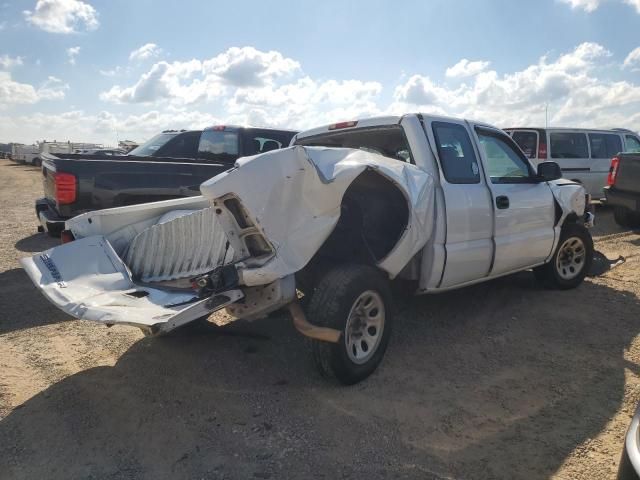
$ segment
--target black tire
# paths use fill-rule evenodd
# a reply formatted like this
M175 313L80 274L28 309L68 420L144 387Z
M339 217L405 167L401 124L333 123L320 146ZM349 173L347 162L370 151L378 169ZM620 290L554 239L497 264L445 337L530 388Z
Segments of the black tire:
M640 215L626 207L615 206L613 211L615 221L619 226L627 228L636 227L640 225Z
M390 338L393 315L392 306L392 297L389 282L380 271L371 266L359 265L341 265L333 268L326 272L317 284L306 312L309 321L318 326L334 328L340 330L342 334L338 343L310 340L312 356L315 364L323 376L336 379L343 384L350 385L362 381L374 372L383 358ZM367 343L364 339L359 342L360 350L367 357L362 359L363 363L354 363L348 350L347 339L347 320L357 300L362 296L366 303L367 292L375 292L374 301L382 303L382 328L377 331L380 336L372 351L368 352L370 347L364 348ZM368 332L370 327L363 328Z
M554 253L550 261L546 264L534 269L534 273L537 279L547 288L564 290L574 288L580 285L590 270L593 259L594 250L592 237L587 228L582 225L575 223L568 223L563 226L558 244ZM575 274L574 267L569 266L563 268L558 266L558 256L565 254L562 250L565 243L571 239L577 239L582 243L584 251L584 255L579 265L581 269ZM566 275L572 275L576 274L570 278L566 278Z

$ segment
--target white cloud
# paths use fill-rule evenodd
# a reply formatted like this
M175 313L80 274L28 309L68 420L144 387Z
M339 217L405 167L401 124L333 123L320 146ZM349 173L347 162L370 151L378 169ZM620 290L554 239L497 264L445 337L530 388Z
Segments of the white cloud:
M598 9L606 0L559 0L562 2L570 5L574 9L581 9L589 13L594 11ZM635 8L636 12L640 14L640 0L623 0L623 4L624 3Z
M148 43L132 51L129 56L129 60L134 61L141 61L145 60L159 56L162 51L156 44L152 43Z
M42 100L59 100L64 99L66 92L70 86L56 77L50 76L37 88L30 84L18 82L13 80L10 73L0 71L0 110L8 107L12 105L27 104L34 104Z
M273 81L274 79L296 73L300 68L300 64L294 60L283 56L280 52L274 51L264 52L251 47L232 47L225 52L209 60L203 61L203 69L205 73L215 75L228 84L237 87L260 86Z
M588 12L592 12L596 10L600 6L601 0L559 0L570 5L574 9L582 9Z
M96 10L90 5L80 0L38 0L35 7L34 11L25 10L23 13L27 21L33 25L47 32L56 33L68 34L76 32L80 30L95 30L99 25Z
M628 54L623 63L623 68L629 68L635 70L633 71L640 69L640 47L633 50Z
M553 61L546 57L522 70L501 75L492 70L477 74L472 83L453 88L439 85L428 77L414 75L395 89L394 102L388 110L397 113L416 110L478 119L503 126L544 124L545 105L549 103L552 125L601 127L614 126L624 126L640 129L640 85L627 82L621 82L599 79L594 72L608 63L611 53L600 45L593 43L582 43L571 52L561 55Z
M446 69L446 76L453 78L460 78L472 76L476 75L485 70L491 63L487 61L470 61L467 59L462 59L452 67Z
M6 54L2 54L4 55L0 55L0 68L7 69L7 70L17 66L23 66L23 61L22 57L18 56L13 58Z
M81 47L77 46L75 47L71 47L66 50L66 51L68 58L68 63L72 65L76 65L76 58L80 52L81 48Z
M640 0L624 0L625 3L635 8L638 14L639 13L640 15Z
M28 141L42 137L41 131L55 132L56 138L65 138L71 135L80 140L107 142L115 139L116 129L119 137L142 141L161 130L169 128L199 128L217 123L244 124L304 129L337 121L383 114L417 111L484 120L499 126L544 125L545 104L549 104L551 125L560 126L610 127L617 126L640 130L640 82L632 78L624 81L611 80L612 53L597 43L584 43L563 54L543 57L532 64L519 70L500 73L488 66L461 83L453 85L414 72L392 88L392 102L382 104L383 87L379 82L370 80L313 78L303 72L298 62L277 52L262 52L251 48L231 49L210 59L174 62L158 61L129 86L116 85L101 94L104 101L126 105L126 111L145 112L131 115L110 111L87 113L75 110L53 114L16 115L9 117L0 115L0 131L7 132L17 140ZM6 71L0 79L0 104L20 98L23 103L33 103L45 98L63 98L69 87L57 79L50 79L38 88L15 82Z
M107 70L104 70L100 69L99 72L102 75L108 77L113 77L117 76L121 74L123 70L121 66L116 66L115 68Z
M12 80L10 73L0 71L0 107L12 104L31 104L37 102L39 99L35 88L30 84L20 83Z
M127 87L116 85L99 96L102 100L117 103L151 103L156 101L170 99L182 103L192 103L206 98L211 99L221 95L226 87L236 88L259 87L273 84L278 80L292 76L300 71L300 64L276 51L263 52L251 47L232 47L225 52L205 61L193 59L189 61L169 63L163 60L153 65L134 85Z
M65 83L61 80L53 76L49 76L45 82L41 86L37 91L39 99L54 100L61 100L65 98L66 92L69 88L69 85Z

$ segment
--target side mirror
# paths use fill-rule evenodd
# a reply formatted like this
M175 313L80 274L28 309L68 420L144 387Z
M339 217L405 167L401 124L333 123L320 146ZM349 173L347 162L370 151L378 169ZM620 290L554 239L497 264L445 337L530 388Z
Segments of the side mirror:
M560 166L556 162L550 161L546 161L538 164L537 172L538 176L541 181L549 181L556 180L562 178L562 172Z

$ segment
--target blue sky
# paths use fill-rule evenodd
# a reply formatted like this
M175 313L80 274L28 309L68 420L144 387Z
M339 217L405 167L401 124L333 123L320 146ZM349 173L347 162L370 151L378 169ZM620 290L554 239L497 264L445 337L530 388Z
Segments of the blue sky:
M141 140L164 128L193 128L221 122L303 128L360 116L417 111L472 117L502 126L544 124L544 105L549 104L551 124L567 126L626 127L640 130L640 0L544 0L533 2L459 0L335 2L253 1L227 2L125 0L19 0L0 4L0 142L50 139L115 143L116 137Z

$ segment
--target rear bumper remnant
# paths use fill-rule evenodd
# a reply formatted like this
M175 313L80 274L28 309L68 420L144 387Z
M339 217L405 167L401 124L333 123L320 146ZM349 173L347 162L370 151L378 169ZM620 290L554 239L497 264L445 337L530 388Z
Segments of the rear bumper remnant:
M308 322L302 309L297 302L291 302L288 307L290 313L292 317L295 328L302 334L313 339L337 344L340 339L342 332L336 329L316 326Z

